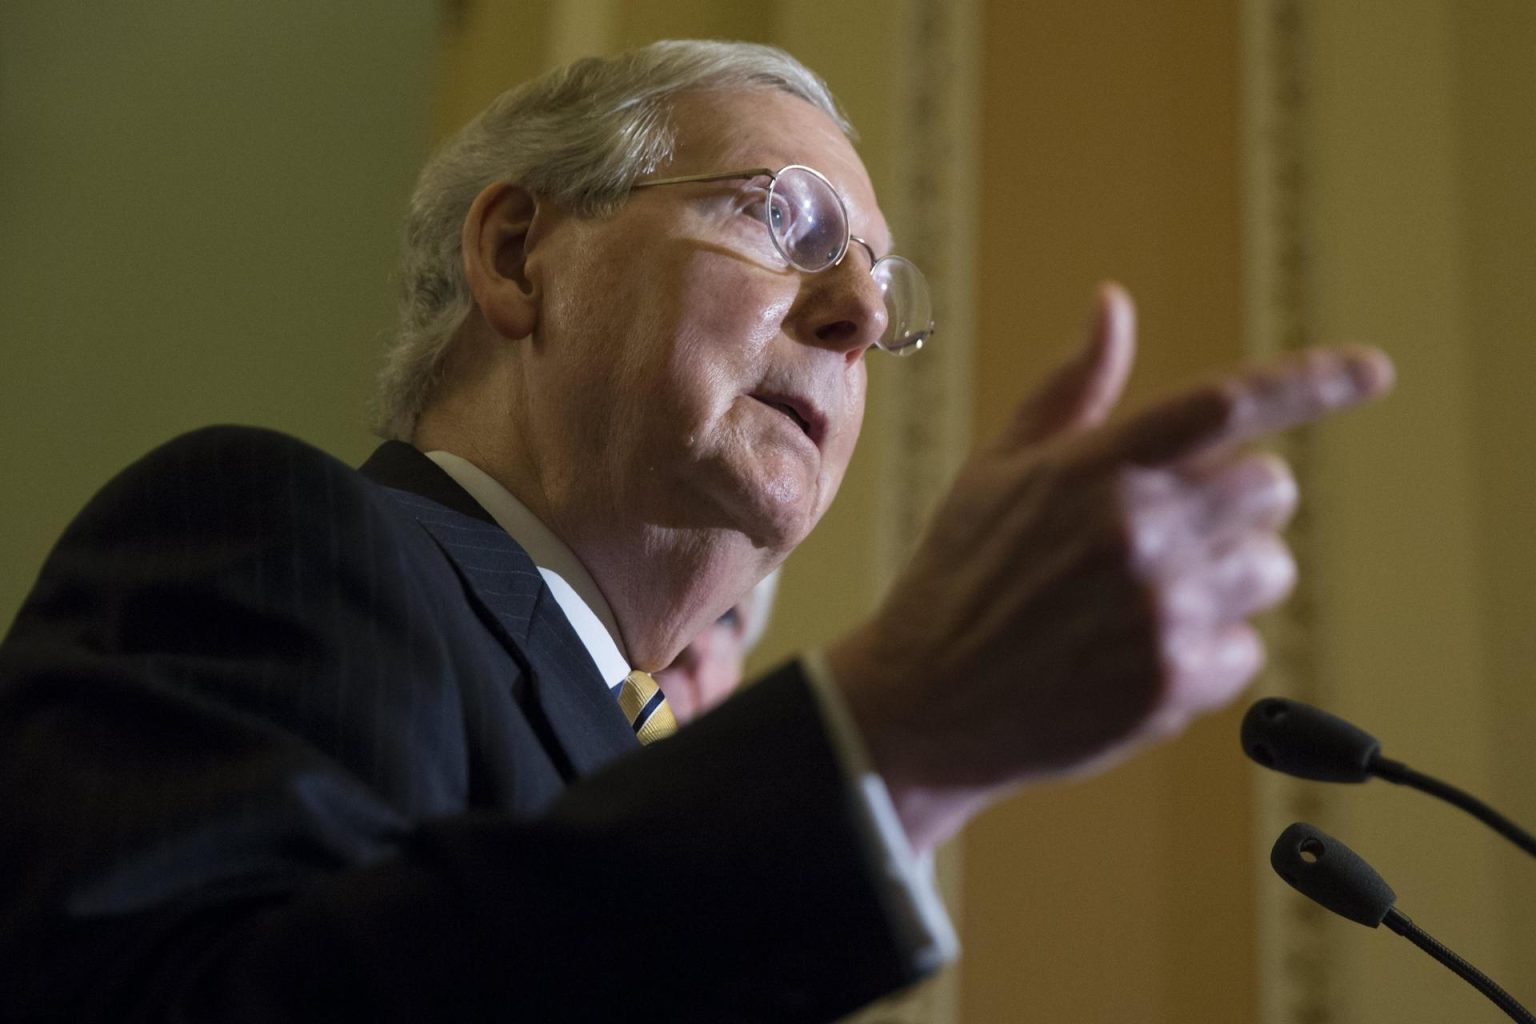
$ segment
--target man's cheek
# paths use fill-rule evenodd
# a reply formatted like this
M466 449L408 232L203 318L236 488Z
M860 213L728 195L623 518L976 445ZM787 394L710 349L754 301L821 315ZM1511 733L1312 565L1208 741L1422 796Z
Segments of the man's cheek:
M685 298L692 322L717 342L723 342L740 355L749 357L770 344L781 334L795 297L795 291L766 270L748 263L733 261L727 272L715 273L695 279Z

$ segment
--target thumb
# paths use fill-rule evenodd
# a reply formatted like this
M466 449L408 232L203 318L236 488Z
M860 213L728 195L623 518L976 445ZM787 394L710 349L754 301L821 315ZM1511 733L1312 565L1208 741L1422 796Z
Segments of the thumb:
M1128 294L1117 284L1107 282L1099 286L1095 315L1083 347L1051 372L1042 385L1023 401L999 442L1006 447L1035 445L1062 434L1091 428L1104 422L1117 403L1123 391L1135 357L1135 308Z

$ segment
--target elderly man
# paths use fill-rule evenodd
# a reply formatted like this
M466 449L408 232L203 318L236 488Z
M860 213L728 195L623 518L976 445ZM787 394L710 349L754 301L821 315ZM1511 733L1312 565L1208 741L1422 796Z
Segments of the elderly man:
M358 473L280 434L222 427L175 440L113 480L65 533L0 653L0 952L5 1020L826 1020L918 977L948 954L947 926L910 862L1020 783L1101 767L1231 698L1262 660L1247 617L1288 590L1292 563L1275 535L1295 500L1283 466L1239 451L1245 441L1381 394L1389 365L1373 352L1320 352L1197 387L1107 426L1133 355L1130 302L1107 286L1084 348L1023 404L1010 430L972 458L904 576L873 619L664 739L667 711L641 673L662 667L802 541L832 500L856 443L865 398L865 359L918 346L929 329L920 272L898 257L842 118L818 79L776 50L682 42L574 65L504 96L432 161L416 192L406 230L404 327L384 382L388 441Z

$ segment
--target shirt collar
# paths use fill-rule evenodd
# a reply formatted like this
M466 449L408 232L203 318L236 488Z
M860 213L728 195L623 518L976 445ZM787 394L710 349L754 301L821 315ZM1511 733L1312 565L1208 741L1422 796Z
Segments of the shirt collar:
M436 449L425 454L476 500L529 555L605 681L611 686L628 676L631 667L617 640L619 633L614 615L595 582L572 551L524 505L488 474L462 457Z

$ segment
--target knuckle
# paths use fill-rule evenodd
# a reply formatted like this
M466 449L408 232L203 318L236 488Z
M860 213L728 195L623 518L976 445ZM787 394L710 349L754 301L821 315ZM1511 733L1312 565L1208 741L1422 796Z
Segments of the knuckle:
M1263 642L1253 626L1240 622L1216 631L1174 630L1165 636L1163 650L1169 683L1167 705L1193 713L1212 710L1230 703L1262 668L1266 657Z
M1179 553L1184 546L1182 539L1183 531L1178 511L1166 503L1160 502L1126 508L1119 521L1120 529L1106 537L1105 554L1117 558L1128 566L1139 580L1163 579L1174 575L1179 566Z
M1267 655L1265 644L1260 634L1250 623L1240 623L1228 630L1228 642L1232 649L1228 658L1234 669L1234 692L1253 678L1264 665Z
M1270 554L1266 559L1264 568L1266 584L1274 602L1282 600L1292 592L1298 579L1298 567L1293 553L1280 537L1269 535Z
M1271 452L1257 452L1246 457L1255 479L1271 490L1277 492L1293 493L1298 489L1295 476L1289 464L1280 456Z

